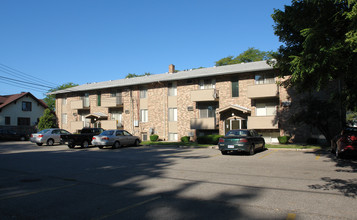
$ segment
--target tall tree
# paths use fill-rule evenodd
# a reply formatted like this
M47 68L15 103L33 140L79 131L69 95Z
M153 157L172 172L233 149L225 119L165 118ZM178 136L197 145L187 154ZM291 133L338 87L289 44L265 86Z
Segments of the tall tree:
M39 131L43 130L44 129L53 128L57 127L56 122L56 118L54 114L53 114L49 108L45 109L43 116L40 117L39 122L37 127Z
M275 66L279 68L282 74L290 74L291 76L288 82L288 86L293 86L299 91L318 91L325 88L333 80L337 80L340 84L333 97L343 100L348 109L356 109L357 97L357 47L357 34L356 30L357 26L357 8L356 4L357 0L326 0L322 1L314 0L293 0L291 6L285 6L285 11L275 10L273 16L275 33L284 44L279 48L278 53L274 55L277 61Z
M55 95L52 95L46 94L46 97L43 99L44 101L47 105L50 110L54 112L55 110ZM76 86L78 86L78 84L75 84L71 82L70 83L66 83L56 87L57 88L55 88L48 90L48 93L52 92L69 88Z
M256 49L253 47L248 48L248 49L237 56L236 57L232 56L229 56L216 61L216 66L220 66L234 64L252 62L266 60L271 59L272 57L273 52L271 51L261 51L258 49Z

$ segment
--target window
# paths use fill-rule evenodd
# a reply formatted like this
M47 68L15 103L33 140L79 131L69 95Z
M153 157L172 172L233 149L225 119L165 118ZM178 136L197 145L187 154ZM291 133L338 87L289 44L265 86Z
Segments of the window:
M30 118L28 118L18 117L18 125L17 123L18 126L22 125L29 126L30 124Z
M256 103L256 116L269 116L276 115L276 106L278 106L274 103Z
M216 83L215 79L203 79L205 80L200 80L200 89L210 89L215 88L215 85Z
M169 138L168 136L169 141L177 141L178 139L178 134L176 133L169 133Z
M66 105L67 103L67 97L63 97L62 100L62 105Z
M169 108L168 112L169 116L168 120L171 121L177 121L177 108Z
M213 106L208 106L205 108L200 108L199 111L200 118L210 118L215 117L215 107Z
M256 74L255 77L255 84L271 84L275 83L275 81L274 74L272 73L264 73L262 74Z
M83 99L83 107L89 107L90 106L89 97L89 93L85 93L82 99Z
M22 104L22 111L32 111L32 103L30 102L23 101Z
M119 89L117 90L115 90L111 91L110 96L113 97L119 97L121 92Z
M148 136L146 132L145 132L141 133L142 142L143 141L147 141L148 140Z
M101 92L98 92L97 95L97 106L101 106Z
M5 118L5 125L11 125L11 118L7 116Z
M177 96L177 83L175 82L170 83L172 82L168 83L168 96Z
M239 97L239 80L236 78L231 80L232 92L232 97Z
M61 119L62 124L67 124L67 113L63 113Z
M140 112L140 121L143 122L148 122L148 110L146 109L141 109Z
M140 91L140 98L143 99L147 98L147 88L142 88Z

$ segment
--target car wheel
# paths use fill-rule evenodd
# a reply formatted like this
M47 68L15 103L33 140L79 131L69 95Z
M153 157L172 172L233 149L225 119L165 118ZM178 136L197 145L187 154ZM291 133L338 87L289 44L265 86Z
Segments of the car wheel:
M254 155L255 152L254 145L252 145L249 150L249 155Z
M135 140L134 146L136 147L139 146L140 142L139 140Z
M40 143L36 143L38 146L42 146L44 144Z
M116 143L115 141L112 147L114 149L120 148L120 144L117 140Z
M84 140L81 146L83 148L88 148L89 146L89 142L86 140Z
M54 140L52 139L48 139L47 144L49 146L53 146L54 144Z
M72 144L68 144L69 149L70 148L74 148L76 146Z
M223 155L227 155L227 151L221 151L222 156Z

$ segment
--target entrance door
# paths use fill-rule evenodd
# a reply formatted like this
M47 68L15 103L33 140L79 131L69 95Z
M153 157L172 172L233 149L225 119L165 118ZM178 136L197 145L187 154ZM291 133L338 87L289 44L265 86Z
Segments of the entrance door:
M225 120L225 135L228 131L232 130L237 129L246 129L247 127L247 125L246 120L242 119L228 119L230 120Z

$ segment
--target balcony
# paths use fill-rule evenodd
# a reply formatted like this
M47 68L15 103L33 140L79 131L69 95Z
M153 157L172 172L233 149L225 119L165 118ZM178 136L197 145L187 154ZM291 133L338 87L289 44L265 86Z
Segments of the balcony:
M278 124L276 120L276 116L275 115L273 116L249 116L247 122L248 129L278 129Z
M122 127L122 125L119 121L119 123L115 120L101 120L100 123L101 123L101 127L106 130L114 129L118 129L118 128Z
M110 97L106 98L103 98L101 101L101 106L106 107L123 107L123 104L122 97Z
M212 130L217 129L216 125L215 118L195 118L190 120L190 125L191 129L209 130Z
M218 97L219 91L215 89L202 89L204 90L199 90L191 91L191 100L192 102L209 101L218 101Z
M274 97L278 97L279 96L278 85L276 84L261 84L257 85L252 85L248 86L248 90L247 97L251 99L264 98Z
M72 101L71 104L71 109L85 109L89 108L89 101L87 100L88 101L82 100L75 100L77 101Z

